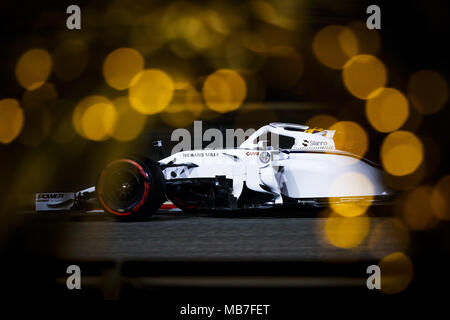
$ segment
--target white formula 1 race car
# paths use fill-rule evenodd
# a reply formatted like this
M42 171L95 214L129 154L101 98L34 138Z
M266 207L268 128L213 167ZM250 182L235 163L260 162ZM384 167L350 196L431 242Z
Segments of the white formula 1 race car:
M392 192L382 181L382 170L374 163L368 160L347 152L336 150L333 138L335 132L330 130L312 129L302 125L281 123L272 123L257 130L236 149L213 149L182 151L156 162L149 159L134 157L119 159L108 164L101 173L95 188L98 200L105 211L121 217L130 218L142 218L153 214L167 199L183 210L205 209L210 210L232 210L268 208L278 206L288 206L309 205L318 206L327 205L331 202L338 203L358 202L383 203L392 197Z

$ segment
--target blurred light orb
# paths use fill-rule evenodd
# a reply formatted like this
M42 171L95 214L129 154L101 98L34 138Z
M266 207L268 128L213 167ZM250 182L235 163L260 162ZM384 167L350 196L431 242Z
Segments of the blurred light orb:
M319 114L319 115L314 116L308 120L307 119L306 125L307 125L311 128L319 128L328 129L335 123L339 121L334 117L330 115L323 114Z
M328 242L332 245L339 248L348 249L356 247L362 243L368 235L370 226L370 222L368 216L348 217L342 217L333 213L326 219L325 226L325 235Z
M72 123L75 130L79 135L87 139L90 138L85 135L82 122L84 114L90 107L96 104L112 104L110 100L104 96L96 95L91 95L93 96L88 96L79 101L77 105L76 105L72 114Z
M381 270L381 291L388 294L395 294L403 291L407 289L413 279L413 265L409 257L401 252L395 252L382 258L379 263L379 266Z
M107 84L111 87L117 90L123 90L130 87L131 82L136 75L144 69L144 59L140 53L136 50L131 48L119 48L108 54L103 63L103 75Z
M24 122L24 114L22 109L16 99L7 98L0 100L0 143L7 144L11 142L18 136L22 129Z
M141 134L146 124L147 118L146 116L138 112L130 106L128 97L124 96L113 100L113 104L116 110L117 114L117 122L112 135L113 138L119 141L129 141L133 140Z
M378 93L374 93L375 97L366 101L366 107L365 109L367 118L370 124L379 132L391 132L400 128L406 121L409 115L409 106L407 98L398 90L393 88L380 88Z
M356 172L349 172L340 175L335 179L331 183L330 190L330 194L338 194L347 188L356 188L362 190L367 190L367 194L373 194L374 188L372 184L368 178L364 175ZM330 198L329 201L330 206L333 211L341 216L348 217L354 217L363 215L367 211L371 204L369 200L374 199L370 195L365 201L343 202L335 202L333 198Z
M431 207L431 202L432 188L429 186L419 186L408 193L404 201L403 208L403 219L405 223L410 229L415 230L427 230L433 228L437 224L437 220L433 214Z
M434 214L438 219L443 220L450 220L450 176L449 175L442 177L432 191L431 198L431 207Z
M316 34L313 40L312 49L317 59L326 66L333 69L341 69L351 57L355 56L359 51L357 38L351 29L345 26L333 25L325 27Z
M424 152L422 142L413 133L406 131L396 131L389 134L383 141L381 149L381 158L384 169L390 174L396 176L404 176L413 173L419 166L422 162L424 157Z
M233 111L239 108L246 97L247 93L247 86L245 81L239 73L230 69L220 69L207 77L203 85L202 93L207 106L214 111L221 113Z
M373 97L380 92L376 90L386 86L387 80L387 72L383 63L377 58L371 55L358 55L353 57L347 62L343 68L343 78L344 84L348 91L357 98L365 100Z
M368 136L365 130L358 124L354 122L350 121L340 121L333 124L329 129L332 130L337 130L334 136L334 140L336 149L349 152L359 156L363 156L367 152L369 143ZM356 158L355 161L359 161Z
M448 100L448 84L446 80L442 75L435 71L429 70L420 70L411 76L408 83L408 96L413 107L422 114L433 114L439 111L445 105Z
M172 78L164 71L157 69L147 69L137 74L132 81L129 90L129 98L131 106L137 111L143 114L148 115L156 114L164 110L170 103L174 94L175 87Z
M19 59L16 65L15 72L16 78L19 84L23 87L28 90L32 90L37 88L41 86L47 80L50 75L52 67L52 59L50 55L47 50L41 49L32 49L25 52Z
M73 38L65 40L58 45L54 51L52 55L54 63L53 69L55 74L62 80L69 81L74 79L81 74L86 67L88 61L89 53L88 47L85 41L79 39Z
M108 139L114 132L117 120L117 113L113 105L109 103L99 103L91 105L87 108L83 114L81 121L81 127L83 131L84 136L91 140L98 141L102 141Z

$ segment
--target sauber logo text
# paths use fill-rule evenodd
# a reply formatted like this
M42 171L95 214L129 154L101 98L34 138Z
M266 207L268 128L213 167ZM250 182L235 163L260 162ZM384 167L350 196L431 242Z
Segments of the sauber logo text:
M249 156L255 156L259 155L259 152L253 151L250 151L246 152L246 155Z

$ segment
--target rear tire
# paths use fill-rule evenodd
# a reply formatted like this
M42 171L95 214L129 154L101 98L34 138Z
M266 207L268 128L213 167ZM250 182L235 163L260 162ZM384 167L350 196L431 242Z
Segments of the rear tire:
M161 170L158 163L145 157L131 157L114 160L103 169L96 184L96 189L98 200L105 211L116 216L122 220L141 220L150 216L159 209L165 198L165 181Z

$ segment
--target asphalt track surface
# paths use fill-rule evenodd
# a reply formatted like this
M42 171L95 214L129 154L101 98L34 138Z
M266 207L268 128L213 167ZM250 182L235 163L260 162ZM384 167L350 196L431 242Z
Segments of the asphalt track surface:
M360 261L377 260L392 252L405 249L405 239L396 227L392 217L371 217L369 232L360 245L350 250L335 247L327 241L324 231L326 219L315 216L302 217L297 213L283 214L276 212L266 215L216 215L212 216L208 214L188 215L178 212L165 212L156 214L147 221L133 222L119 222L104 213L91 213L78 212L64 214L56 219L63 234L63 240L58 247L58 257L70 260L103 260L124 261L128 260L195 261L301 261ZM42 231L53 227L54 218L41 224ZM344 228L341 232L352 233L354 230Z

